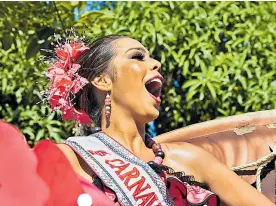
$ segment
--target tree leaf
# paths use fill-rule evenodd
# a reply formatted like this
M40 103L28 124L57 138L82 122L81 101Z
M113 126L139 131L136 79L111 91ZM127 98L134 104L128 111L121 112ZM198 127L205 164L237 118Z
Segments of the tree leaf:
M7 33L5 34L4 34L1 40L3 47L3 49L7 51L9 49L10 49L13 42L13 39L11 35Z
M216 99L216 95L217 97L215 89L211 83L209 82L206 83L206 84L210 92L213 99Z
M39 46L38 45L37 40L38 39L35 38L31 39L31 40L28 47L26 51L26 59L29 59L37 54L39 50Z

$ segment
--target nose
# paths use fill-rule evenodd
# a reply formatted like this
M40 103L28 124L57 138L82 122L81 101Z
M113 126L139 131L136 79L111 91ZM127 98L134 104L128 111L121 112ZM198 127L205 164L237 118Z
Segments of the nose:
M152 59L151 71L152 70L160 71L161 69L161 64L158 60Z

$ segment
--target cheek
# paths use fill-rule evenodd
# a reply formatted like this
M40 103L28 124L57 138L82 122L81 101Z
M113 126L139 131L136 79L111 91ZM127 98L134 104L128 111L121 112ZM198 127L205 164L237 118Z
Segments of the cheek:
M129 64L127 64L119 70L120 73L123 77L123 75L127 75L131 77L142 77L142 78L146 75L147 69L146 63L140 62L142 63L136 63L128 65Z
M143 80L146 75L147 71L145 63L144 64L140 63L141 64L138 63L130 65L125 65L125 66L120 68L117 72L117 79L116 83L118 87L119 86L120 89L127 93L131 92L133 90L141 89L141 86L143 86Z
M141 63L137 63L129 65L124 65L124 67L122 67L118 68L117 73L117 78L114 84L113 89L113 97L116 102L120 104L127 105L129 106L132 105L131 107L139 103L144 97L144 92L145 94L143 80L147 73L147 69L145 64L146 63L142 62Z

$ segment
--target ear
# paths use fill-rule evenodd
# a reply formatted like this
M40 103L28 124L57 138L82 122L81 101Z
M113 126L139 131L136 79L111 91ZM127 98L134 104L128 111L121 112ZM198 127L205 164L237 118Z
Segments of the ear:
M93 86L94 85L97 88L102 91L110 91L112 87L112 81L109 75L108 74L104 74L94 78L91 82Z

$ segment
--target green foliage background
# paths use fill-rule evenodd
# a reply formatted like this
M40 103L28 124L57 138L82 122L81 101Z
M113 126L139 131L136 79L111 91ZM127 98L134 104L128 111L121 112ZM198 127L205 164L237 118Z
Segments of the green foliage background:
M110 3L106 3L100 10L91 10L77 15L75 11L81 11L86 7L86 2L56 2L56 7L62 20L62 24L58 17L53 3L39 2L0 2L0 9L0 92L0 118L17 125L25 135L31 145L44 138L51 139L58 141L71 135L74 127L74 122L61 122L59 114L51 114L48 107L43 104L37 104L42 98L40 94L47 82L43 74L46 68L37 60L41 54L40 49L51 47L50 43L53 39L53 33L64 33L62 26L66 28L75 27L78 32L85 32L86 36L91 37L117 33L130 36L142 42L162 64L162 71L166 80L162 97L163 101L159 118L155 123L157 127L157 132L161 133L190 124L220 117L254 111L276 108L276 47L276 2L117 2L114 7Z

